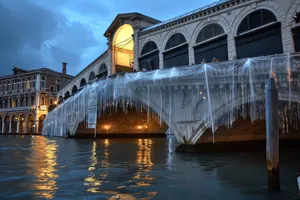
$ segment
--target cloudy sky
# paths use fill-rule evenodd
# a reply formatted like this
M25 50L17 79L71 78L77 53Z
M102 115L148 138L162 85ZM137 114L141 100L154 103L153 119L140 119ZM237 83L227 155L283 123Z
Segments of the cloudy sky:
M213 2L213 0L146 0L148 1L140 0L0 0L0 76L10 74L13 66L28 69L47 67L61 71L61 62L65 60L68 64L68 74L75 75L102 53L106 50L106 39L103 35L110 24L118 13L134 12L138 12L163 21L176 16Z

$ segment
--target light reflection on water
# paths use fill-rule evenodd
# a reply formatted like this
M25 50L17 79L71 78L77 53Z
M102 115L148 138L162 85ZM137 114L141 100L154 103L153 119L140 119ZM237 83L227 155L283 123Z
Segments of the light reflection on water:
M245 199L250 200L259 199L296 199L297 186L295 176L296 170L300 167L299 150L287 150L281 151L280 160L280 168L282 191L278 194L272 195L267 192L266 182L267 178L265 158L264 152L219 154L178 154L174 152L177 142L175 138L159 139L120 139L78 140L73 139L18 136L0 136L0 189L0 199L59 199L63 200L74 199L124 199L129 200L142 199L146 200L151 199L175 200L188 199Z
M31 141L31 148L32 150L27 162L29 167L28 171L28 175L33 175L34 179L31 184L31 186L34 192L34 196L38 198L53 199L58 188L56 180L58 178L57 169L57 164L56 160L57 156L57 144L55 140L50 140L44 137L33 137Z

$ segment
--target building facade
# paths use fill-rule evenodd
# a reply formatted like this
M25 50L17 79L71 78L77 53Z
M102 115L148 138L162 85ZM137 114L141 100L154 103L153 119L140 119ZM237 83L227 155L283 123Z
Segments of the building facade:
M96 78L101 78L121 72L159 69L180 66L187 66L207 62L224 61L236 59L287 53L294 53L300 51L300 0L222 0L174 18L163 22L138 13L118 14L103 36L107 38L108 49L82 71L65 87L59 92L57 97L62 100L74 94L88 83Z
M40 133L42 129L42 123L48 111L50 105L55 105L57 102L56 96L58 91L68 84L73 76L67 75L66 70L67 63L63 63L62 72L58 72L45 68L33 70L25 70L14 67L13 70L13 74L8 76L0 77L0 133L29 133L31 134Z

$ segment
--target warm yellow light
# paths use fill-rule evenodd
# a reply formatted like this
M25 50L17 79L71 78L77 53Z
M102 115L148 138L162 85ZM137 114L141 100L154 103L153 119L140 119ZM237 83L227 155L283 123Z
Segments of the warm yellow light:
M137 129L142 129L143 128L140 124L139 126L138 124Z
M54 104L57 105L57 101L54 101Z
M103 128L106 129L110 129L111 126L109 125L104 125Z
M134 42L132 36L134 33L132 26L128 24L123 24L117 31L114 37L113 42L113 50L115 63L116 65L120 65L126 67L130 67L133 60L134 54L133 50L134 48Z
M144 125L144 128L148 128L148 126L146 125Z

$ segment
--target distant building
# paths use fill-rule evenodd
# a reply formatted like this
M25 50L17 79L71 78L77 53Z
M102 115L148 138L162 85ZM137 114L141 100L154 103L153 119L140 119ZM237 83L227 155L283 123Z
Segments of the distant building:
M67 63L62 63L62 72L57 72L47 68L43 68L32 70L26 70L14 67L13 70L13 75L11 75L0 77L0 133L40 133L42 129L42 123L48 111L49 105L57 104L56 96L58 91L69 83L73 76L67 75L66 70Z
M236 59L271 55L276 54L300 52L300 4L299 0L220 0L169 20L162 22L139 13L130 13L118 14L104 34L107 39L107 50L85 68L64 88L57 94L60 99L65 99L79 91L86 84L93 80L97 77L101 78L124 71L128 72L146 70L151 70L181 66L188 66L193 64L208 63L219 61L219 62Z

